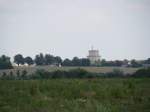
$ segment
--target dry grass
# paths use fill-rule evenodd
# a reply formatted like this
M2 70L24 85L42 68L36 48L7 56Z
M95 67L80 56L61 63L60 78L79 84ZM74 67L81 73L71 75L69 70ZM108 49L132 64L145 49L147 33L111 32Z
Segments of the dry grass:
M37 66L33 67L16 67L13 69L4 70L0 70L0 75L2 75L4 71L6 74L10 74L10 72L13 72L13 74L17 74L15 73L19 70L21 73L24 69L25 70L29 73L27 74L31 74L33 73L38 69L43 69L50 72L50 71L63 70L67 71L73 69L79 68L89 71L87 72L98 73L104 73L111 72L115 69L118 69L122 71L126 74L129 74L127 73L131 74L138 70L140 68L134 68L118 67L59 67L43 66Z

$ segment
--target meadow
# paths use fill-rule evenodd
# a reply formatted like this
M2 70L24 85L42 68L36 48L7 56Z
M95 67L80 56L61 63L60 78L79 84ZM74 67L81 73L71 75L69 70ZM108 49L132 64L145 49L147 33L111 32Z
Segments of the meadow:
M41 69L45 70L49 72L60 70L64 71L68 71L74 69L80 68L87 71L87 72L96 73L104 73L113 72L114 69L117 69L123 71L123 73L128 74L132 74L141 68L137 68L123 67L60 67L44 66L37 66L31 67L33 66L29 67L31 66L27 67L14 67L14 69L12 69L0 70L0 76L3 75L4 71L6 74L10 74L10 72L13 72L13 74L17 74L15 73L19 70L21 72L24 70L28 71L27 72L27 74L31 74L35 72L37 70Z
M0 80L0 112L150 112L150 78L101 78L99 79L60 79L38 80Z

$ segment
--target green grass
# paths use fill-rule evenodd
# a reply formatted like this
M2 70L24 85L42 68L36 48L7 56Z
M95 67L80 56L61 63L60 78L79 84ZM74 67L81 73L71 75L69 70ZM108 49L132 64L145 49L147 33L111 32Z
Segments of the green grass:
M62 79L40 80L14 80L10 81L6 80L0 80L0 112L150 112L150 79L146 78L136 79L132 78L128 79L115 78L103 79Z
M68 71L74 69L80 68L92 73L104 73L113 72L115 68L116 69L123 71L125 74L131 74L135 72L140 69L142 68L137 68L121 67L59 67L43 66L37 66L33 67L16 67L13 69L0 70L0 76L3 75L4 71L6 74L10 74L11 71L13 74L16 74L18 70L19 70L21 74L23 70L26 70L27 72L27 74L31 74L35 72L37 69L41 69L51 72L59 70L66 71Z

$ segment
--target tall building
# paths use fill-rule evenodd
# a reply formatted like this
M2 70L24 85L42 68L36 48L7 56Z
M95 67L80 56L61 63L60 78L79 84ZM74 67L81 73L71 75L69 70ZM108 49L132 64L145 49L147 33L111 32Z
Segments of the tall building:
M89 55L87 56L90 61L91 65L95 65L100 64L100 59L99 50L94 50L92 46L91 50L89 50Z

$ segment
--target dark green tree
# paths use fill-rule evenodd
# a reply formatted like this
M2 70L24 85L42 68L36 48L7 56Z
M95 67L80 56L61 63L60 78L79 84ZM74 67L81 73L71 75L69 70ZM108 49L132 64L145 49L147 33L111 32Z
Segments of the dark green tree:
M34 63L34 62L32 58L28 56L28 58L27 56L24 60L26 64L27 63L29 65L35 64Z
M147 61L146 59L144 63L146 64L150 64L150 58L147 59Z
M143 66L134 59L132 60L131 61L131 67L140 67Z
M60 64L62 63L62 61L61 57L57 56L55 58L55 63Z
M123 61L117 60L115 62L115 66L122 66L123 65Z
M106 66L107 64L105 59L102 59L101 62L101 66Z
M81 63L80 61L81 65L82 66L90 66L90 60L86 58L84 58L80 59Z
M64 66L72 66L72 61L67 58L67 59L64 60L62 64Z
M24 64L24 59L22 55L20 54L18 54L14 56L14 62L19 66L20 63L21 65Z
M0 58L0 69L9 69L13 68L11 62L10 63L10 58L4 55L3 54Z
M81 64L81 60L77 57L74 57L72 60L73 67L74 66L81 66L82 62Z
M36 65L45 65L45 61L44 57L42 53L40 53L40 54L35 56L35 61Z
M47 54L45 56L45 63L46 65L50 65L54 63L55 61L55 59L53 55Z

